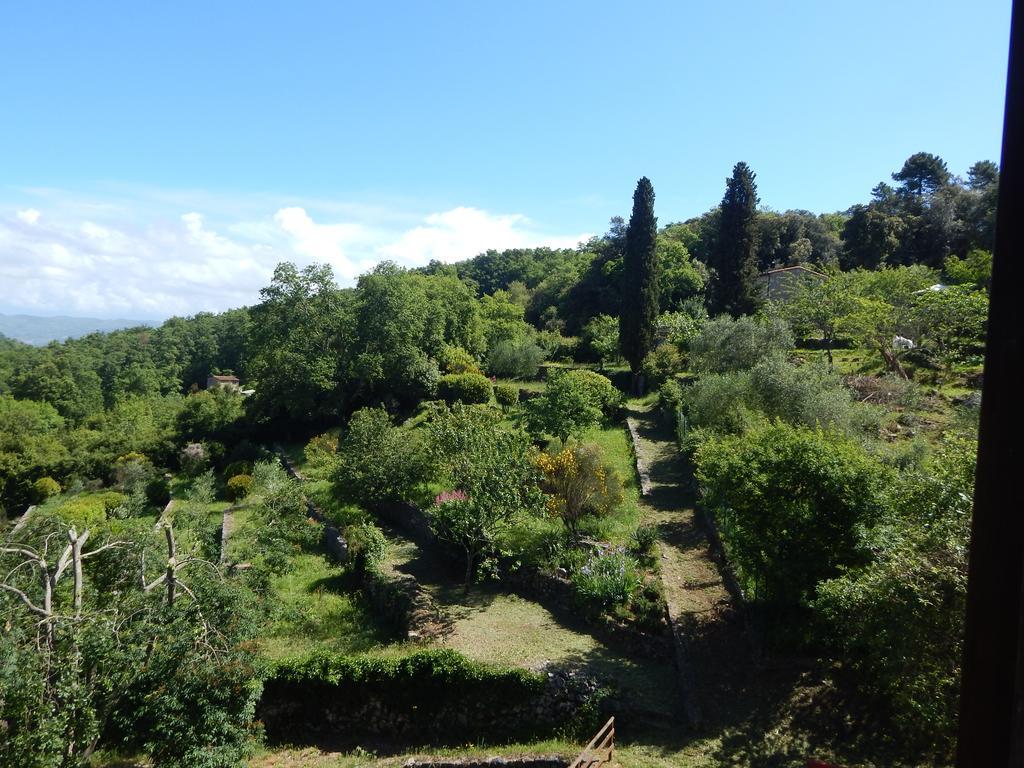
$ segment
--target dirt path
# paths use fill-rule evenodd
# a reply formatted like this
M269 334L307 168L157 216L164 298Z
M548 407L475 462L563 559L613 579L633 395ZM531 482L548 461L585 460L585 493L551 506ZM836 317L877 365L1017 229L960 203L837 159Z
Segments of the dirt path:
M644 523L656 526L659 534L660 566L677 653L677 664L681 677L687 719L691 727L721 721L726 709L731 709L729 699L738 682L747 676L750 656L748 644L719 565L712 555L707 533L695 509L688 469L680 453L671 430L659 422L656 411L633 406L627 416L637 455L638 469L646 487L640 504Z

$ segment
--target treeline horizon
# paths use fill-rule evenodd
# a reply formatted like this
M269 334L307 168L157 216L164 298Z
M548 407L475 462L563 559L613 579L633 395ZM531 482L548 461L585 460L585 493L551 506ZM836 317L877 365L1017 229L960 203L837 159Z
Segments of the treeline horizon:
M208 374L233 372L257 392L244 403L251 434L311 434L325 425L336 424L358 408L383 404L394 412L407 411L436 392L438 382L462 353L479 362L489 376L531 378L543 360L603 363L618 356L616 337L623 291L628 227L616 216L607 233L573 249L530 248L489 251L461 262L404 269L386 260L359 278L355 287L339 288L330 266L281 263L255 306L169 319L157 327L132 328L34 347L0 338L0 405L42 437L31 452L17 442L16 429L0 445L0 504L17 513L32 497L26 481L37 475L94 477L130 449L172 460L170 428L181 420L183 409L201 407L183 395L203 389ZM710 313L752 314L761 304L752 275L765 268L801 264L823 271L913 266L927 279L948 279L952 273L985 276L994 223L998 168L986 160L972 165L966 180L953 176L939 157L918 152L892 175L895 186L880 182L868 203L851 207L849 215L757 210L756 174L742 162L735 167L723 200L741 201L742 219L727 244L721 205L699 217L658 227L654 218L654 313L702 322Z
M992 252L999 169L994 161L982 160L971 165L963 178L951 172L940 156L920 151L909 157L900 170L890 174L895 186L883 180L870 190L870 199L841 211L815 213L809 209L798 208L776 211L757 197L757 263L761 272L780 267L812 264L826 268L855 269L920 263L938 269L948 254L964 258L974 249ZM606 233L580 242L576 248L552 248L544 246L487 250L472 257L451 262L435 260L409 270L428 274L447 273L453 268L461 279L475 285L480 296L508 287L514 281L537 284L545 277L544 268L559 267L568 254L589 253L603 255L602 242L625 237L625 217L613 216ZM700 215L662 225L659 234L677 237L695 260L707 266L714 243L713 233L721 207L719 203ZM116 322L138 323L104 333L155 327L170 320L194 318L203 315L218 315L253 306L244 305L223 310L201 310L190 314L148 319L108 318ZM21 310L2 313L11 316L104 320L93 315L35 314Z

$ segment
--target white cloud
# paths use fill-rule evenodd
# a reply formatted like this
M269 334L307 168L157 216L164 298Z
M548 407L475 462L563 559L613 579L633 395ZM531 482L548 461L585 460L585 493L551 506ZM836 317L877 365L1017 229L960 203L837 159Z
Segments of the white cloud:
M303 207L294 206L279 209L274 216L274 221L281 230L289 236L291 248L297 253L312 261L330 264L339 278L345 281L352 280L372 265L365 259L349 257L349 247L364 245L372 241L373 237L367 228L357 223L317 224Z
M173 202L148 197L135 209L124 200L94 200L45 190L43 213L23 204L0 212L0 311L9 311L159 318L207 310L216 311L258 302L259 289L268 283L277 262L288 260L304 265L313 262L330 263L340 284L348 285L385 257L407 266L423 265L433 259L449 262L467 258L486 250L534 246L571 247L588 235L558 236L542 233L522 214L491 213L474 207L460 207L419 216L406 210L373 208L337 202L331 205L312 204L275 206L265 201L228 201L200 212L196 206L178 207L180 196L168 194Z
M380 248L380 255L410 265L422 265L433 259L448 262L464 260L489 249L497 250L535 246L572 247L589 236L584 234L572 237L551 237L529 230L530 221L522 214L493 214L473 207L458 207L448 211L427 216L423 224L404 233L395 241Z

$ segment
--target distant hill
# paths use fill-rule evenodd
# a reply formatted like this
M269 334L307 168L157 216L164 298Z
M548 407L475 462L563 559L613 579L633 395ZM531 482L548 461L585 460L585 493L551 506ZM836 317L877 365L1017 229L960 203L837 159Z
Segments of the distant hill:
M55 340L80 337L93 332L104 332L150 324L148 322L123 319L104 319L62 316L47 317L26 315L7 315L0 313L0 333L6 337L34 345L43 345Z

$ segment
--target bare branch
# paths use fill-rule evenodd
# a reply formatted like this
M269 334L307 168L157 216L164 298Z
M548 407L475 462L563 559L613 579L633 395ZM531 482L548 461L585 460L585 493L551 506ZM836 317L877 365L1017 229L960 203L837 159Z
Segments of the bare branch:
M31 548L18 546L5 546L0 548L0 553L11 554L20 554L35 561L42 561L42 556L37 552Z
M103 551L114 548L125 546L128 542L116 541L104 545L98 548L82 554L82 559L86 559Z
M73 544L68 544L62 553L58 561L57 567L52 577L52 582L55 586L60 579L63 573L71 563L74 550ZM74 529L69 529L69 536L74 533Z
M149 584L143 586L143 591L148 592L163 583L166 579L166 572Z
M50 618L47 611L35 605L23 591L5 583L0 583L0 588L12 593L18 596L32 612L43 617L45 621Z

